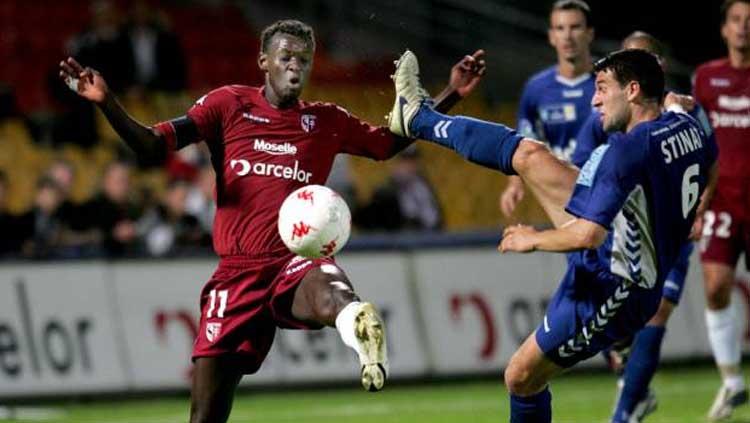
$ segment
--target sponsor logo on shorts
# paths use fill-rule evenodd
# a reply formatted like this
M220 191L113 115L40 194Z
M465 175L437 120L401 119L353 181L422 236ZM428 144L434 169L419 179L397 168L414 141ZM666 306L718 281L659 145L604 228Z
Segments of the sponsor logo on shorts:
M301 263L294 265L293 266L294 263L290 264L287 269L285 273L287 275L289 275L300 272L302 270L308 267L312 264L311 260L307 259L307 260Z
M220 336L222 325L223 324L215 322L211 322L206 324L206 329L205 333L206 337L209 342L213 342Z

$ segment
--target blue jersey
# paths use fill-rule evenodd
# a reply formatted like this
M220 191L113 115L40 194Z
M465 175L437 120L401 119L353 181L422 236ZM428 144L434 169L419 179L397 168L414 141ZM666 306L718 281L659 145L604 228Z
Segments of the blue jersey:
M575 150L570 158L571 162L580 168L588 159L595 148L607 142L608 135L604 130L598 112L592 112L584 123L577 134ZM696 104L689 114L697 120L706 135L711 138L710 142L715 145L716 144L713 129L703 108Z
M522 136L547 142L554 153L560 158L569 159L576 146L576 137L580 128L592 112L591 100L595 89L595 80L592 74L586 74L572 80L563 77L558 74L557 66L552 66L532 76L525 85L522 95L518 113L517 129Z
M664 112L656 119L638 125L627 133L616 133L609 136L608 143L597 147L583 167L566 210L576 216L597 223L610 230L605 242L597 249L576 252L574 261L589 274L613 274L644 288L652 288L662 283L678 257L681 248L687 239L694 219L699 198L707 183L709 170L717 156L717 146L704 132L697 120L683 113Z

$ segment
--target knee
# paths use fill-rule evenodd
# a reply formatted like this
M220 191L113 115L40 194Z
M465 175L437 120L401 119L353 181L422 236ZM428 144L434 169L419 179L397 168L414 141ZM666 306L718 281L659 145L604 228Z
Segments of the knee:
M316 297L313 303L313 311L315 318L318 322L325 322L329 323L335 321L336 316L340 308L337 304L336 293L332 290L321 290L316 293Z
M730 304L732 285L732 278L707 277L705 289L706 300L708 308L713 310L726 308Z
M317 291L313 303L313 311L316 321L328 324L333 324L339 312L348 304L359 299L349 285L339 281L328 282L327 289L322 289Z
M537 393L542 387L537 386L532 377L530 370L525 368L512 359L509 364L504 373L504 379L506 387L510 393L510 394L520 396L529 396Z
M513 157L512 164L517 173L521 174L526 170L535 167L535 164L544 159L545 155L551 154L549 148L541 142L524 139L518 146Z

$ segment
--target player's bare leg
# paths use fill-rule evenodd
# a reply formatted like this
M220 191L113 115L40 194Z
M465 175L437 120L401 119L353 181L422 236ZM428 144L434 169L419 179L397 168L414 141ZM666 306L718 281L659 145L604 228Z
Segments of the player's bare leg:
M396 70L393 77L396 90L396 102L389 118L390 129L396 135L430 140L452 149L474 163L509 174L518 174L532 191L556 227L571 221L572 217L563 210L572 192L579 173L577 167L555 157L543 143L519 137L510 129L502 125L465 117L443 115L430 108L428 95L421 85L417 57L407 50L396 63Z
M241 358L232 356L218 356L216 357L202 357L195 360L193 374L191 397L190 423L222 423L227 421L231 410L235 390L242 376L241 368L242 368Z
M383 388L388 370L387 349L385 327L382 319L372 304L360 301L346 275L335 266L326 264L307 272L295 294L292 311L295 318L305 321L310 321L337 328L344 343L356 351L360 360L362 386L369 391L378 391Z
M533 332L516 351L511 358L504 372L504 380L511 397L511 420L516 419L520 421L538 421L542 422L551 420L551 398L548 388L549 381L558 374L562 373L564 369L546 358L540 348Z
M706 314L706 321L709 339L717 367L722 377L723 382L708 413L708 418L713 421L723 420L730 417L734 408L748 402L748 392L743 379L740 367L741 358L739 333L736 326L736 320L733 315L731 304L731 294L735 275L734 268L722 263L707 262L703 264L705 291L707 307Z

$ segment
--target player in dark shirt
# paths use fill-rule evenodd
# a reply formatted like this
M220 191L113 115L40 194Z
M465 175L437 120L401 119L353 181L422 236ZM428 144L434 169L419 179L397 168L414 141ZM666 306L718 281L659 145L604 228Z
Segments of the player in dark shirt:
M332 258L315 260L295 256L284 247L276 228L279 207L289 193L307 184L324 184L336 153L347 153L382 160L391 157L411 141L392 135L388 128L371 126L334 104L305 102L299 99L313 65L315 43L312 29L301 21L278 21L263 31L258 65L265 74L265 83L260 88L236 85L221 87L200 98L186 115L148 128L132 119L119 104L100 75L70 58L60 64L60 75L72 89L98 105L119 135L141 158L159 162L172 150L203 140L211 150L211 161L217 176L216 187L217 210L214 227L214 247L220 258L218 268L202 291L200 330L192 353L195 366L192 393L191 422L223 422L228 418L235 389L242 375L256 373L269 350L277 328L315 329L335 325L345 343L357 352L362 366L362 384L369 390L381 390L388 370L383 322L371 304L360 302L348 279ZM451 71L450 83L435 102L443 111L474 89L485 69L481 50L457 63Z

